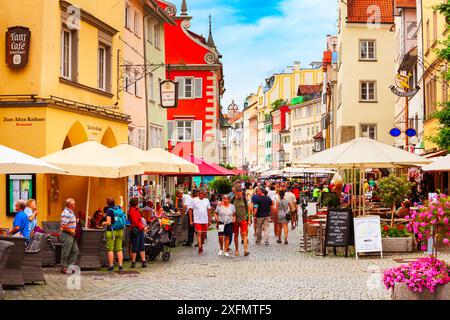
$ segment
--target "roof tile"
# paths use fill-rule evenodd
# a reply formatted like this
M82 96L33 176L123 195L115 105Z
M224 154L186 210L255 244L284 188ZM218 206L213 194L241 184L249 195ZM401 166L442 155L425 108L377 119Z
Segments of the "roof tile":
M394 11L393 4L394 0L348 0L347 6L348 10L347 15L347 22L352 23L363 23L380 21L382 23L394 23ZM378 19L377 15L379 11L380 16Z
M416 8L416 0L396 0L396 7L399 8Z

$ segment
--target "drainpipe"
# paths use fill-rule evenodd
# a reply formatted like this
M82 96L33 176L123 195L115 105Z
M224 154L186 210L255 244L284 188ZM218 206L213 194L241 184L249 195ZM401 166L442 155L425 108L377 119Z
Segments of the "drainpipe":
M149 148L149 128L148 99L148 83L147 74L144 78L145 88L145 98L146 118L146 150L150 149ZM142 22L143 30L143 38L144 54L144 58L145 70L147 70L147 53L146 46L147 30L145 22L146 22L146 18L150 16L150 14L144 14L143 17L143 24Z

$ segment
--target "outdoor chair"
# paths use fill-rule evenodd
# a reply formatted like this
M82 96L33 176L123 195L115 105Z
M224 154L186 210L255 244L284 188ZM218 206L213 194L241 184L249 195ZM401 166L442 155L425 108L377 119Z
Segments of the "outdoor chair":
M5 267L2 273L0 282L1 282L3 286L20 286L25 287L24 277L22 271L22 265L24 256L25 248L25 243L27 239L22 237L10 237L0 236L0 240L11 241L14 245L11 250Z
M79 253L77 265L82 269L100 269L102 265L100 257L100 249L103 242L104 232L103 230L83 229L81 239L79 243Z
M47 267L52 267L56 265L57 261L56 252L56 248L54 244L55 242L60 241L55 237L48 234L44 241L43 241L41 245L43 246L41 247L42 253L42 266Z
M58 221L45 221L43 222L42 223L42 227L45 232L45 233L54 235L58 234L59 236L60 232L60 222Z
M35 233L31 241L25 250L24 258L23 260L22 269L24 280L26 284L37 282L42 282L46 283L45 277L42 268L43 255L44 251L43 250L44 244L48 242L49 235L41 233Z
M128 224L125 228L124 232L123 249L123 257L124 261L127 261L131 259L130 254L130 242L131 226L129 225Z
M1 282L4 269L5 269L9 256L11 250L14 245L14 243L7 241L0 240L0 300L4 299L4 293L2 287L2 282Z

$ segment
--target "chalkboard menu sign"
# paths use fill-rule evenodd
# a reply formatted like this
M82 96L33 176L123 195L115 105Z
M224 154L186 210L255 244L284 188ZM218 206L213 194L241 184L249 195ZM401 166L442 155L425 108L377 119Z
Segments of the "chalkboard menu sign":
M346 247L346 257L348 254L348 246L354 245L354 229L352 211L351 209L334 209L332 208L328 210L326 229L325 240L325 248L328 247ZM326 250L324 250L325 256L326 254Z

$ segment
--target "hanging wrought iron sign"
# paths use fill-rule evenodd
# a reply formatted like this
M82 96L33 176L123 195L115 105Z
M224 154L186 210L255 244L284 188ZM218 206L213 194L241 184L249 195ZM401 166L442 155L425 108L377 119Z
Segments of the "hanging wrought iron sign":
M18 26L14 27L10 27L6 33L5 44L5 54L6 64L11 68L15 69L22 68L26 66L28 62L30 43L31 31L25 27Z
M408 75L403 75L399 73L398 73L396 77L396 84L390 86L391 91L396 95L402 97L411 97L415 95L420 89L420 87L416 85L416 87L412 89L409 84L409 80L412 76L412 74L410 73L406 74Z
M161 107L166 108L176 108L178 104L178 83L174 81L170 80L166 80L160 83Z

